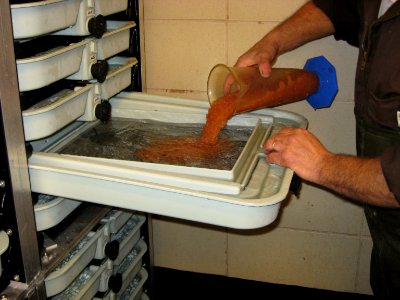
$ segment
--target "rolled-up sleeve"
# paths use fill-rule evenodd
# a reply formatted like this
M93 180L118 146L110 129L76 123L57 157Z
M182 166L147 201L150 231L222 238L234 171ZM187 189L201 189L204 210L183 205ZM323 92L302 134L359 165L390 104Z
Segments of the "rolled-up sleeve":
M385 150L381 157L381 164L382 170L390 191L395 195L396 199L400 202L400 146L393 146L395 147L390 147Z
M326 14L331 21L334 26L335 30L334 37L338 40L343 40L347 42L351 45L358 47L359 45L360 17L358 9L358 0L313 0L313 3Z

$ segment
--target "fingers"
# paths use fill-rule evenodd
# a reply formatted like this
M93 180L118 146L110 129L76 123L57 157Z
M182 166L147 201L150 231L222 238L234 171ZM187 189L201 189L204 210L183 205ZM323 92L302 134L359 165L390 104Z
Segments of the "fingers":
M264 147L264 151L266 154L265 160L267 163L279 165L285 167L286 167L283 155L284 155L284 150L282 145L279 141L275 141L273 140L272 142L270 141L266 143Z
M263 146L263 150L266 155L266 162L275 164L280 165L286 167L293 168L293 162L303 158L301 158L302 155L297 151L302 151L306 152L310 149L305 149L303 145L299 141L303 140L308 130L297 128L283 128L277 133L273 136L267 140Z
M283 128L277 133L273 136L267 140L263 146L263 149L266 154L268 154L272 152L277 152L282 150L288 142L288 136L291 135L295 134L296 129L292 128Z
M234 66L237 67L245 67L257 65L257 62L255 58L254 59L254 54L253 54L250 49L249 51L240 56L236 62Z
M258 60L254 59L247 58L245 59L239 59L235 65L235 67L244 67L257 66L259 70L261 76L265 78L269 77L271 73L272 69L272 65L269 61L263 62L258 62Z
M276 60L278 55L278 50L277 46L273 43L265 40L261 40L261 41L257 43L245 53L239 57L235 65L237 67L258 66L260 74L264 77L269 77L271 73L272 67Z
M277 144L276 140L273 138L271 138L267 140L263 147L263 151L267 154L272 153L270 152L278 151L279 146Z
M266 154L265 162L278 165L292 169L297 175L306 180L313 182L317 182L322 171L326 166L327 162L332 161L333 153L326 149L316 136L307 130L302 128L283 128L277 133L270 137L264 144L263 149Z
M224 84L224 95L225 95L232 91L235 87L233 86L234 80L233 76L230 74L229 74L226 79L225 83Z
M259 67L259 71L261 75L261 76L266 78L270 76L272 69L271 64L269 63L261 63L260 65L259 63L258 69Z

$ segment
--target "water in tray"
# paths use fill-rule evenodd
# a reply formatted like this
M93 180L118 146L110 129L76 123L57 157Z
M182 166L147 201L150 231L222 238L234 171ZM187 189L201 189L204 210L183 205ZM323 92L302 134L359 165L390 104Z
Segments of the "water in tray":
M96 126L85 132L62 149L60 153L65 154L98 157L112 159L147 162L224 170L232 169L252 132L253 127L239 127L227 126L221 133L217 144L208 146L201 145L198 140L201 135L203 124L166 123L152 120L137 120L117 118L113 118L110 122ZM153 145L158 145L162 147L159 151L159 156ZM152 154L143 156L144 152ZM185 141L180 145L176 142ZM187 151L189 147L193 148Z

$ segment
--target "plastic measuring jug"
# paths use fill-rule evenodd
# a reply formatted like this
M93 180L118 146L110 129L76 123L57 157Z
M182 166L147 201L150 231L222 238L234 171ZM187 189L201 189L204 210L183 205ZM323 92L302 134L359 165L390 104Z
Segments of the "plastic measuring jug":
M229 67L223 64L218 64L212 68L208 77L207 88L208 97L211 104L216 101L225 97L235 95L235 113L243 112L268 107L272 107L290 103L304 99L318 90L319 84L319 78L315 73L306 70L289 68L273 68L269 77L265 78L260 75L258 68L254 67Z

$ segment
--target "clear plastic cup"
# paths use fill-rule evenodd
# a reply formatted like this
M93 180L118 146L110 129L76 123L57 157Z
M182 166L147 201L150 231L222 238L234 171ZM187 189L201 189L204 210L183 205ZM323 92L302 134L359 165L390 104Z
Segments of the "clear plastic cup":
M222 98L228 94L235 94L236 110L237 113L261 108L270 107L286 104L304 99L316 91L319 86L319 79L315 73L300 69L282 68L273 68L269 77L262 77L257 67L229 67L223 64L218 64L212 68L209 75L207 85L207 93L210 104Z
M228 93L237 94L236 101L238 105L242 97L246 92L248 90L250 78L254 78L254 74L255 68L245 68L229 67L223 64L218 64L214 66L210 72L207 83L207 91L208 97L210 104L217 100L221 98Z

